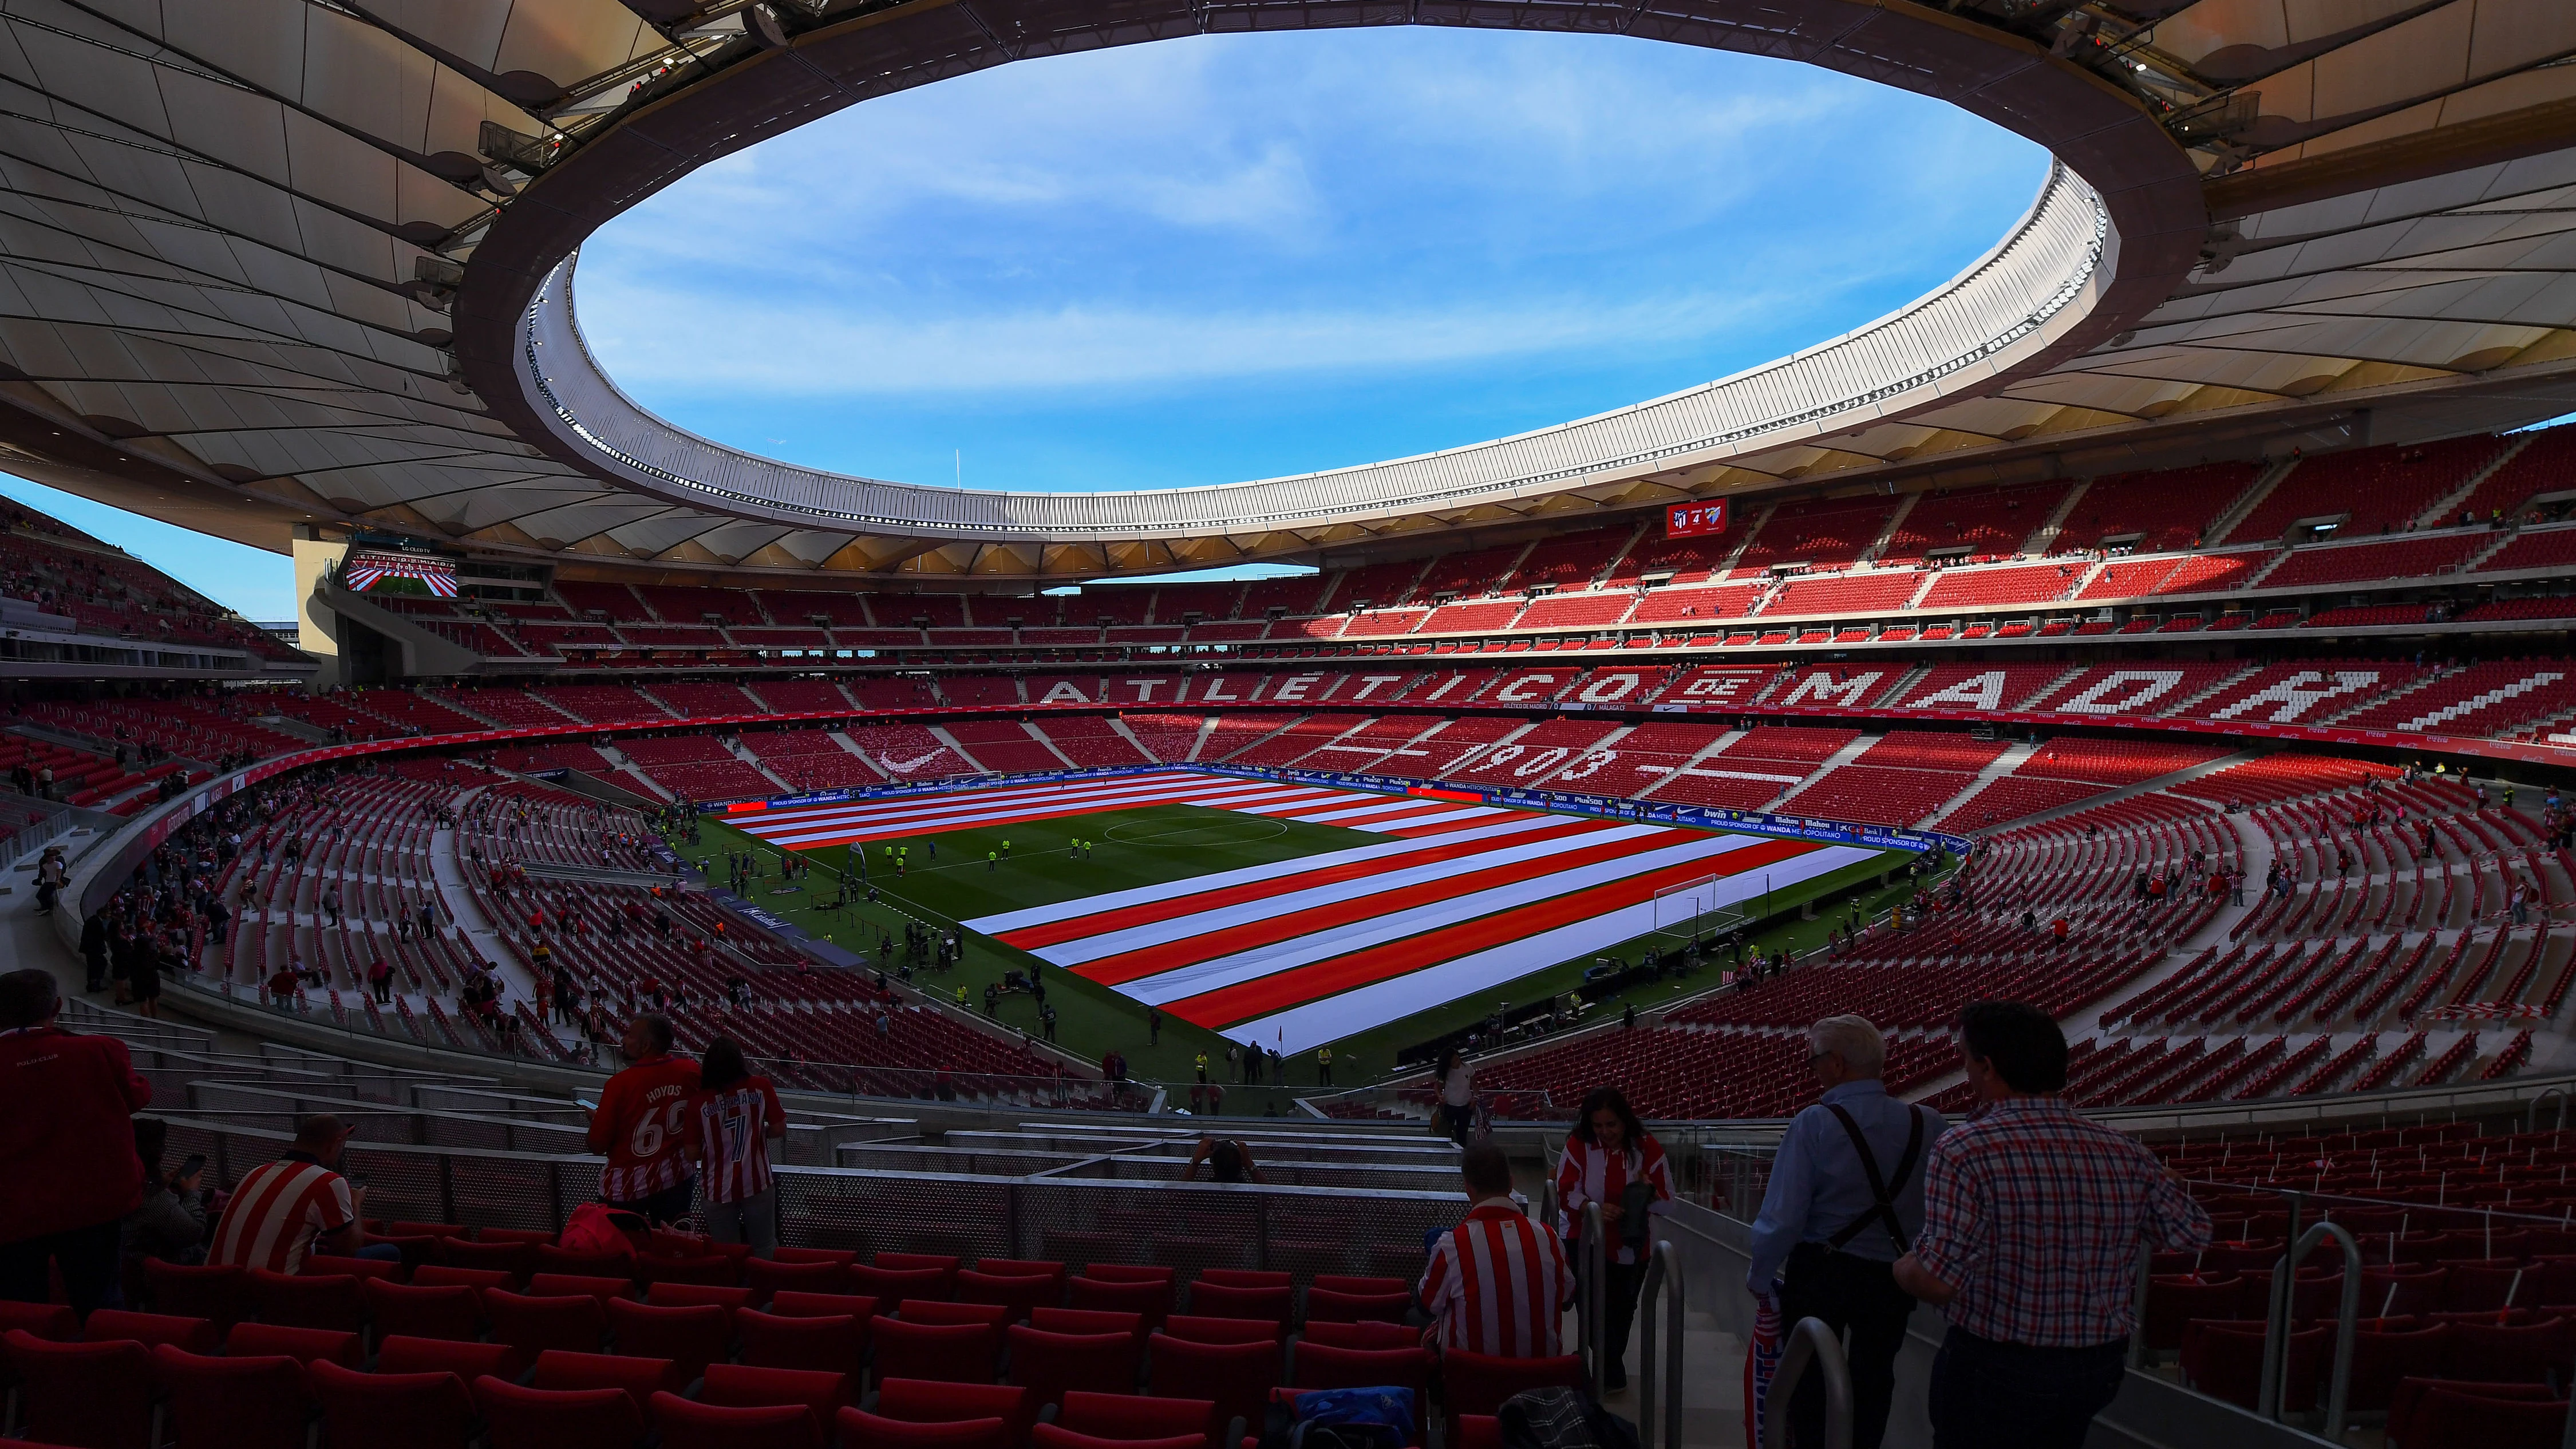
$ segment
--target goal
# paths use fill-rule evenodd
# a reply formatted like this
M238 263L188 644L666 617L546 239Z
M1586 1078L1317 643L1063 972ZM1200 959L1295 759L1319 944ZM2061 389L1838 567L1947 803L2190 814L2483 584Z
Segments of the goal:
M1713 874L1699 880L1676 884L1656 890L1652 903L1654 928L1656 934L1687 939L1704 933L1713 939L1747 923L1749 917L1741 910L1719 904L1722 876Z

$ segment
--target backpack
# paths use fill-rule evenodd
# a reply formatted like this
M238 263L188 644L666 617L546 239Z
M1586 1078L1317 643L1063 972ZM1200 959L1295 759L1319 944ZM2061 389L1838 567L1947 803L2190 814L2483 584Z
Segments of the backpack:
M1415 1418L1412 1389L1399 1386L1314 1390L1272 1398L1262 1439L1263 1449L1402 1449L1413 1440Z
M637 1252L636 1238L648 1230L645 1220L638 1215L617 1211L602 1203L592 1202L579 1205L571 1212L558 1238L559 1245L567 1251L634 1258Z
M1504 1449L1641 1449L1637 1432L1627 1420L1609 1412L1582 1390L1563 1386L1524 1390L1504 1402L1498 1411L1499 1431Z

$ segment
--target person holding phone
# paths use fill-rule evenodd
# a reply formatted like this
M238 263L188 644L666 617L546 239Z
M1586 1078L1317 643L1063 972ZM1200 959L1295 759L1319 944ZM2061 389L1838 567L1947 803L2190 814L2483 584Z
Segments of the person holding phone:
M134 1121L135 1148L145 1170L143 1203L125 1217L121 1226L121 1255L129 1302L141 1282L142 1262L154 1259L187 1266L202 1264L207 1255L208 1206L202 1185L205 1156L191 1153L172 1174L163 1172L168 1126L163 1119L138 1116Z
M335 1116L315 1115L300 1120L293 1146L280 1159L247 1172L235 1187L206 1261L293 1275L312 1253L398 1262L402 1254L397 1244L368 1244L362 1222L365 1184L338 1171L350 1129Z

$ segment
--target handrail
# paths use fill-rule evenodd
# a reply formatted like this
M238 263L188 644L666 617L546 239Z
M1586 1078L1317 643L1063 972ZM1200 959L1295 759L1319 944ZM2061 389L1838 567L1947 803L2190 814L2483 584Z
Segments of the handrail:
M1801 1319L1786 1335L1781 1360L1767 1392L1771 1410L1764 1415L1761 1449L1783 1449L1788 1439L1789 1408L1804 1372L1813 1364L1823 1376L1825 1399L1825 1429L1823 1449L1852 1449L1853 1397L1847 1361L1838 1338L1821 1320L1810 1317Z
M1682 1405L1684 1326L1685 1322L1684 1281L1679 1260L1679 1246L1669 1239L1653 1243L1642 1281L1638 1309L1641 1325L1638 1419L1640 1449L1656 1449L1656 1374L1660 1363L1665 1375L1664 1449L1682 1449ZM1663 1365L1655 1309L1659 1293L1664 1295L1665 1325L1670 1341L1670 1362Z
M2258 1414L2277 1423L2282 1418L2288 1349L2297 1264L2311 1250L2331 1236L2344 1250L2344 1263L2335 1358L2322 1434L2329 1440L2340 1442L2347 1411L2350 1375L2360 1297L2363 1262L2359 1245L2347 1229L2330 1221L2321 1221L2304 1231L2274 1268L2258 1398Z
M1588 1390L1597 1400L1605 1378L1604 1347L1605 1298L1607 1286L1604 1220L1600 1203L1587 1201L1581 1213L1578 1246L1578 1317Z
M2571 1093L2566 1086L2554 1084L2545 1088L2527 1105L2525 1114L2526 1130L2535 1124L2540 1106L2554 1096L2558 1099L2557 1116L2555 1126L2558 1131L2566 1129L2570 1100L2576 1100L2576 1093Z

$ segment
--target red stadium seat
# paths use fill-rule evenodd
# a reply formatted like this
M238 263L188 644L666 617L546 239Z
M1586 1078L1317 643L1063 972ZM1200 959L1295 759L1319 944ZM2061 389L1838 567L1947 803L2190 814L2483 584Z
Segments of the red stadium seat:
M1141 1349L1152 1328L1139 1313L1061 1308L1040 1308L1033 1312L1029 1326L1052 1333L1068 1334L1125 1333L1134 1338Z
M1078 1434L1113 1440L1154 1440L1186 1435L1204 1439L1207 1426L1216 1406L1210 1401L1076 1390L1065 1393L1055 1424Z
M874 1255L872 1262L874 1268L880 1271L937 1271L950 1280L960 1267L960 1258L949 1255L880 1251Z
M1310 1287L1341 1294L1365 1296L1412 1293L1413 1285L1405 1279L1393 1277L1316 1274L1310 1281Z
M1452 1421L1458 1434L1450 1449L1502 1449L1502 1438L1498 1417L1491 1415L1458 1415Z
M960 1303L1004 1306L1013 1320L1025 1321L1034 1308L1060 1305L1063 1297L1062 1279L1046 1275L997 1275L963 1269L954 1276L955 1299Z
M521 1244L532 1248L536 1245L557 1243L559 1235L549 1230L487 1227L476 1231L474 1238L476 1242Z
M891 1419L852 1408L844 1408L835 1416L840 1449L1016 1449L1017 1441L1005 1420L990 1418L922 1423Z
M363 1279L380 1279L399 1281L405 1276L403 1264L375 1259L309 1253L299 1270L300 1277L348 1276Z
M597 1351L607 1322L601 1299L585 1294L561 1296L528 1296L492 1289L485 1292L482 1299L494 1342L507 1343L531 1358L550 1349L587 1353Z
M715 1306L729 1313L753 1306L754 1292L751 1288L664 1282L654 1282L647 1289L643 1302L659 1307Z
M1148 1439L1111 1438L1084 1434L1062 1428L1052 1423L1041 1423L1032 1430L1031 1449L1204 1449L1210 1440L1204 1432L1194 1432L1176 1436Z
M477 1242L454 1237L438 1239L431 1251L430 1264L438 1266L504 1272L522 1284L535 1270L535 1244L520 1242Z
M1084 1275L1069 1279L1067 1301L1074 1309L1129 1312L1141 1315L1150 1326L1157 1326L1170 1314L1175 1297L1168 1275L1159 1280L1122 1281L1101 1279Z
M1412 1389L1416 1406L1428 1403L1431 1377L1435 1366L1431 1353L1422 1347L1361 1350L1339 1348L1302 1341L1293 1347L1290 1385L1300 1390L1402 1386Z
M530 1297L586 1295L596 1298L604 1304L611 1299L638 1297L633 1281L623 1276L539 1272L529 1277L527 1291Z
M2544 1385L2442 1381L2408 1376L2397 1386L2387 1428L2387 1442L2409 1449L2558 1449L2570 1405Z
M611 1388L565 1391L521 1387L486 1375L473 1384L474 1398L487 1424L491 1449L632 1449L644 1434L645 1420L636 1400L623 1390Z
M866 1355L868 1321L846 1314L816 1317L791 1317L744 1309L735 1315L735 1328L740 1340L742 1364L769 1368L846 1374L855 1379L862 1371Z
M1247 1426L1263 1422L1270 1391L1281 1383L1282 1355L1276 1340L1243 1343L1199 1343L1158 1332L1151 1340L1148 1359L1149 1392L1157 1397L1209 1399L1216 1405L1209 1427L1211 1433L1224 1433L1227 1421L1240 1417Z
M470 1231L468 1225L456 1223L434 1223L404 1220L370 1220L365 1224L370 1235L383 1234L411 1237L427 1237L434 1240L441 1237L466 1238Z
M649 1405L652 1419L665 1449L820 1449L822 1437L813 1415L801 1405L723 1406L691 1401L667 1392L654 1393Z
M943 1325L970 1324L991 1328L997 1335L1013 1318L1008 1305L913 1299L902 1301L898 1306L899 1316L906 1322Z
M1302 1343L1343 1349L1372 1350L1418 1348L1422 1343L1422 1330L1407 1325L1371 1321L1354 1323L1316 1322L1308 1324L1302 1337Z
M1056 1333L1014 1323L1007 1329L1011 1381L1028 1388L1041 1406L1059 1402L1066 1390L1079 1386L1109 1393L1125 1391L1137 1383L1140 1354L1138 1341L1131 1331L1084 1334Z
M2454 1321L2445 1376L2455 1380L2495 1382L2567 1382L2571 1364L2576 1364L2576 1327L2562 1317L2525 1325L2502 1325Z
M172 1436L179 1449L304 1449L310 1406L303 1367L295 1358L279 1355L212 1357L192 1354L164 1343L153 1348L153 1379L168 1396Z
M766 1304L774 1292L789 1290L829 1293L841 1292L850 1282L847 1263L827 1261L788 1262L753 1258L742 1265L742 1281L751 1294L755 1306Z
M2187 1324L2180 1355L2184 1382L2203 1393L2251 1409L2255 1404L2261 1373L2265 1327L2261 1322L2217 1322L2202 1320ZM2302 1412L2314 1406L2320 1377L2332 1349L2332 1329L2322 1326L2291 1332L2282 1383L2282 1407Z
M873 1412L888 1418L910 1422L929 1423L995 1418L1005 1422L1013 1444L1023 1439L1038 1415L1038 1405L1026 1389L1017 1386L970 1384L891 1377L881 1380L873 1399Z
M360 1279L346 1275L311 1276L278 1274L255 1268L247 1276L247 1294L259 1317L264 1322L347 1332L361 1331L365 1320L365 1301L360 1288Z
M834 1372L810 1372L719 1363L708 1368L698 1399L704 1403L735 1407L789 1405L804 1407L811 1413L818 1437L832 1421L835 1413L855 1396L856 1379L852 1375Z
M1445 1412L1455 1421L1459 1416L1493 1414L1512 1395L1526 1389L1552 1386L1583 1387L1586 1379L1580 1354L1540 1359L1515 1359L1447 1349L1441 1356L1440 1367Z
M1236 1288L1284 1288L1293 1286L1293 1276L1286 1271L1218 1268L1208 1268L1199 1273L1197 1282Z
M226 1337L224 1352L230 1356L284 1356L306 1365L318 1361L332 1361L355 1370L363 1361L362 1341L358 1333L271 1324L263 1321L237 1325Z
M617 1354L671 1360L676 1380L683 1386L702 1376L709 1364L728 1357L732 1340L731 1313L717 1306L657 1307L620 1299L608 1302L608 1327Z
M486 1374L514 1380L523 1374L531 1357L506 1343L490 1343L395 1336L379 1341L375 1370L379 1374L453 1373L467 1384Z
M583 1252L566 1249L552 1243L536 1243L530 1248L534 1252L532 1277L548 1275L632 1279L637 1259L624 1254Z
M1163 1325L1162 1332L1172 1337L1200 1343L1231 1344L1258 1342L1278 1343L1284 1340L1286 1331L1285 1321L1235 1317L1203 1317L1192 1315L1172 1315Z
M86 1449L150 1449L153 1409L150 1395L134 1391L153 1380L152 1350L133 1340L63 1344L40 1339L22 1330L10 1330L0 1341L21 1385L19 1435L28 1441Z
M484 1314L476 1291L463 1286L416 1286L369 1279L362 1290L376 1337L399 1335L419 1338L472 1339L481 1335Z
M905 1299L937 1300L952 1297L955 1270L932 1267L897 1269L855 1264L843 1269L844 1278L852 1291L891 1303Z
M245 1270L233 1265L185 1266L148 1258L143 1265L145 1283L155 1313L207 1319L224 1328L252 1312L244 1298Z
M528 1387L557 1391L573 1391L609 1388L627 1393L640 1410L655 1391L687 1383L678 1376L677 1366L667 1359L550 1351L538 1355L528 1376Z
M12 1330L24 1331L37 1338L57 1342L77 1341L81 1336L80 1323L68 1304L43 1304L0 1301L0 1334Z
M689 1284L732 1287L741 1284L743 1273L732 1258L721 1255L685 1258L642 1257L636 1261L636 1277L647 1286L659 1283Z
M1190 1287L1189 1306L1191 1316L1204 1317L1285 1321L1291 1317L1294 1307L1294 1290L1288 1285L1240 1287L1210 1281L1204 1276Z
M523 1285L524 1280L508 1272L497 1269L469 1268L430 1264L415 1269L409 1287L462 1286L480 1291L486 1289L515 1290Z
M1083 1268L1080 1274L1101 1282L1148 1283L1172 1284L1176 1277L1176 1269L1166 1265L1146 1265L1093 1262Z
M151 1346L166 1344L197 1354L215 1354L224 1336L216 1323L204 1318L155 1313L151 1314L103 1309L93 1312L83 1327L82 1337L90 1342L131 1341Z
M922 1323L880 1316L869 1325L876 1371L880 1376L991 1385L997 1377L996 1363L1002 1336L993 1326L981 1323Z
M854 1317L863 1325L878 1313L881 1300L869 1295L812 1293L794 1290L781 1290L773 1295L766 1308L767 1312L780 1316L823 1316L846 1315Z
M464 1380L453 1372L391 1373L359 1373L326 1360L306 1367L309 1390L321 1406L325 1449L464 1449L475 1413L472 1395Z
M1310 1288L1305 1297L1304 1311L1306 1323L1372 1321L1401 1322L1413 1305L1413 1295L1402 1291L1389 1294L1349 1294Z

